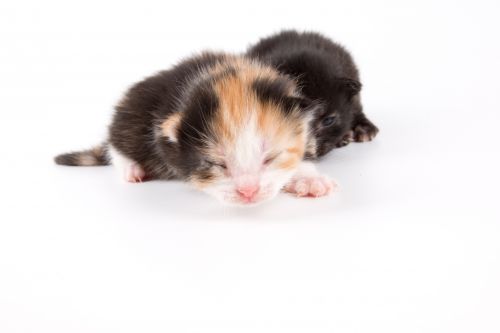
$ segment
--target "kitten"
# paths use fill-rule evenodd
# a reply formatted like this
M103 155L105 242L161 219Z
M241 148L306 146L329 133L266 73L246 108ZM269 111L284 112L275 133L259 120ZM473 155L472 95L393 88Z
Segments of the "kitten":
M281 189L299 196L321 196L329 194L336 185L327 178L318 174L312 163L303 161L314 104L301 97L295 81L268 66L247 58L215 53L205 53L183 61L169 70L161 72L134 85L118 104L110 127L108 141L94 149L60 155L55 158L56 163L64 165L100 165L115 164L128 182L139 182L146 179L181 179L229 204L242 205L256 204L273 198Z
M310 99L320 101L323 105L321 111L316 113L312 126L314 132L315 146L312 141L307 156L311 158L321 157L336 147L344 146L353 141L358 142L370 141L377 135L378 129L363 113L360 98L361 85L357 68L351 56L346 49L321 35L317 33L299 33L295 31L284 31L273 36L262 39L248 49L247 56L271 65L283 73L297 78L303 94Z

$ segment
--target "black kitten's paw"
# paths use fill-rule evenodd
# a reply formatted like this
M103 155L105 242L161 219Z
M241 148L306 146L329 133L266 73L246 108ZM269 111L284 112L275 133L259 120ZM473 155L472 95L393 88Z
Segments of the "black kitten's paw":
M343 138L337 143L335 147L338 148L343 147L354 141L354 133L351 129L347 134L345 134Z
M362 122L357 124L353 129L353 141L358 142L366 142L370 141L376 136L379 131L377 127L375 125L368 121L364 122Z

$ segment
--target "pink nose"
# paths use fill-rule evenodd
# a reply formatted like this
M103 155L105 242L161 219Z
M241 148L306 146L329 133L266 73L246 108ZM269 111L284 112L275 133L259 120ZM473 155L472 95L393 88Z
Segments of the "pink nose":
M240 196L244 198L249 199L253 198L258 192L260 188L258 184L253 184L251 185L241 186L237 188L237 191Z

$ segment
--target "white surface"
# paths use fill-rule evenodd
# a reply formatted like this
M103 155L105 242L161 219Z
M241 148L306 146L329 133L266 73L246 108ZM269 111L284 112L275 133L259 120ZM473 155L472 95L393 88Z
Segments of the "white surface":
M498 142L500 60L498 6L494 1L452 1L316 2L292 2L196 3L104 2L5 1L0 4L0 172L2 176L0 220L0 332L399 332L500 332L500 262L499 164ZM287 26L320 31L345 44L352 51L360 67L364 84L363 98L367 114L382 130L373 143L350 145L327 156L318 167L339 181L343 190L333 197L319 200L295 199L287 195L254 209L223 208L216 201L177 182L153 182L136 185L121 184L111 168L64 168L52 164L53 154L90 146L102 139L114 104L127 85L205 47L241 52L251 41Z

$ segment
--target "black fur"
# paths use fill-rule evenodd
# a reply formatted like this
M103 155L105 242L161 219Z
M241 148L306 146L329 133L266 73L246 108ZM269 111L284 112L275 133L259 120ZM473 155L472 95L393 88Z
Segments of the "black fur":
M252 83L252 87L256 94L261 100L282 105L285 112L294 110L296 107L304 109L312 109L313 105L312 101L306 98L295 96L289 96L289 90L291 81L285 76L281 78L272 80L268 78L264 79L259 79Z
M316 139L316 151L309 154L310 158L320 157L327 153L335 147L339 147L347 144L351 141L369 141L377 134L378 130L366 117L363 112L359 94L361 87L358 70L351 56L346 49L317 33L299 33L295 31L285 31L275 35L261 40L247 51L248 56L273 66L283 73L291 76L297 79L306 98L320 102L323 107L315 112L315 119L313 123L314 134ZM323 126L332 121L332 116L336 117L334 123L329 126Z
M202 146L201 135L206 134L206 122L211 120L213 113L217 106L217 97L212 89L210 80L201 81L194 85L193 80L198 79L202 70L224 61L224 54L204 53L203 55L185 60L170 70L164 71L142 81L131 88L122 102L117 107L109 132L109 143L127 157L140 164L150 178L160 178L164 179L177 178L185 179L194 172L198 171L202 172L207 166L200 152ZM178 143L173 143L157 132L160 123L175 112L183 112L183 117L179 129ZM232 74L229 70L227 75Z
M267 78L265 79L259 79L253 82L252 88L261 99L266 101L275 102L280 102L288 95L289 81L284 79L278 80L272 80Z

